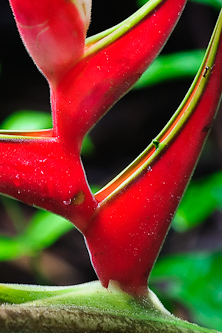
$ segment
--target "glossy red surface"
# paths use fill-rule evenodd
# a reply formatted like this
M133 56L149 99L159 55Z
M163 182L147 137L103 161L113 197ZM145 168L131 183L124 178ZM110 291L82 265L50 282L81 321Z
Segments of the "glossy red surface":
M187 0L164 0L139 23L124 34L120 34L119 38L112 43L110 34L110 42L79 62L73 69L69 71L59 83L55 89L52 89L52 110L54 118L55 131L61 137L66 136L65 140L71 142L75 141L77 137L83 137L90 129L111 107L115 103L128 91L157 56L170 35L178 20L185 4Z
M185 122L181 130L174 136L169 144L152 162L149 167L140 172L124 187L100 203L100 208L94 217L86 236L87 243L93 264L98 275L104 286L108 286L110 280L118 281L121 287L126 291L133 294L142 295L147 292L147 280L160 250L175 212L193 172L205 141L213 122L221 98L222 84L222 38L221 36L213 69L209 69L208 78L204 76L206 66L200 76L202 80L208 80L206 87L198 97L194 94L201 81L197 81L192 98L197 98L192 114ZM180 112L185 115L186 109L190 107L191 99Z
M31 55L50 82L53 120L53 129L45 138L40 132L33 133L33 138L28 138L26 133L17 138L0 136L0 192L9 195L26 203L44 208L67 218L80 229L85 236L93 265L103 285L107 288L110 280L116 280L125 291L135 295L143 295L147 293L147 280L165 237L171 221L193 171L215 115L220 99L222 87L222 44L221 39L214 66L206 76L207 85L201 93L191 115L170 142L146 168L136 173L128 183L112 194L112 190L102 196L93 196L88 185L80 158L82 139L88 131L108 110L117 100L127 92L155 58L160 51L174 27L185 4L185 0L164 0L138 23L113 40L111 35L106 37L108 41L94 51L90 52L96 44L92 44L83 52L85 29L76 8L72 2L63 0L36 1L10 0L14 11L19 30ZM189 105L185 104L182 115Z
M14 13L18 29L25 45L26 45L28 51L36 64L51 83L55 81L73 66L83 54L85 41L86 32L84 24L76 7L72 1L60 0L36 1L22 0L9 0Z
M73 221L78 228L83 230L88 222L96 207L97 203L90 191L85 176L79 156L74 153L71 153L55 139L40 139L32 140L28 139L11 141L0 138L0 192L11 196L30 205L34 205L53 212Z

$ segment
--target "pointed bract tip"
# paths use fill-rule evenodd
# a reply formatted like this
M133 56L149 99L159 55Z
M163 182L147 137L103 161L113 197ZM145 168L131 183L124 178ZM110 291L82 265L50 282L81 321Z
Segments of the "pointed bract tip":
M91 12L92 4L92 0L74 0L74 3L78 9L79 12L81 16L84 23L86 32L87 32L90 23L91 17Z

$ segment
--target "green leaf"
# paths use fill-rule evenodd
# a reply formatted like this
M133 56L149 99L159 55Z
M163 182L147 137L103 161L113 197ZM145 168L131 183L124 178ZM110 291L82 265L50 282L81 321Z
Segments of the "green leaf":
M2 195L0 195L0 199L2 206L3 204L4 209L7 213L7 214L11 221L17 233L22 233L27 223L22 207L19 202L9 197Z
M217 209L222 209L222 172L218 172L200 180L191 182L178 209L177 213L173 221L172 225L175 230L179 232L183 232L188 230L198 225L204 221Z
M24 233L20 238L20 242L22 243L24 248L25 248L26 254L33 254L44 249L45 248L50 246L54 243L64 234L70 230L74 227L70 222L59 216L48 212L39 210L33 217Z
M6 261L10 260L15 259L23 255L23 247L21 243L16 237L14 238L12 237L0 236L0 261Z
M89 156L93 155L94 151L95 151L95 147L89 135L86 135L83 140L81 152L82 157L83 156Z
M157 291L158 286L163 285L164 287L161 291L162 296L169 300L178 302L184 305L189 310L192 317L192 320L206 327L211 327L218 330L222 330L222 270L220 269L222 265L222 253L204 252L199 253L193 253L169 256L158 260L152 272L150 282L152 286L156 286Z
M59 238L74 227L70 222L61 217L48 212L39 210L33 216L29 224L24 233L14 237L10 237L0 236L0 261L4 261L16 259L24 255L29 256L34 256L39 252L55 243Z
M222 5L222 0L191 0L193 1L200 4L205 5L211 6L218 10L220 10Z
M203 5L206 5L211 6L219 10L220 10L222 4L222 0L191 0L193 1ZM148 0L137 0L137 5L140 7L144 5Z
M199 67L204 56L204 51L200 50L193 50L195 51L182 52L166 55L162 55L157 58L154 62L141 77L134 86L134 89L138 89L145 88L152 85L164 82L170 80L179 79L187 77L194 77Z
M20 110L13 113L9 116L2 122L1 127L2 129L11 130L32 130L43 129L47 129L52 127L52 119L50 114L45 112L35 111L24 110Z

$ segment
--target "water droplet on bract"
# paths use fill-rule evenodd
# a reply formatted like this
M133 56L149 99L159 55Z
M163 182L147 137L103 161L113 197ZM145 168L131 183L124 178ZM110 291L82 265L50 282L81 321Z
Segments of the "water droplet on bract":
M65 206L66 204L66 206L71 204L71 199L67 199L69 200L64 200L63 202Z
M30 163L31 162L27 160L23 160L22 163L23 165L28 166Z
M20 178L18 173L15 177L14 183L17 187L18 186L20 185L20 181L19 177Z

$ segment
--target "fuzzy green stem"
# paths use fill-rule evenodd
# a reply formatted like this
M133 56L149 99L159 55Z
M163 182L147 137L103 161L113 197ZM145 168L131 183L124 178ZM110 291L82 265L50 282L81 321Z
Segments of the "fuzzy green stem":
M117 285L111 284L108 290L102 287L100 283L97 281L77 286L67 287L48 287L0 284L0 312L0 333L51 333L75 333L91 332L134 333L150 333L154 332L171 333L212 333L216 331L203 328L183 321L173 316L165 309L152 291L149 291L148 297L136 299L120 290Z

